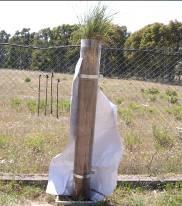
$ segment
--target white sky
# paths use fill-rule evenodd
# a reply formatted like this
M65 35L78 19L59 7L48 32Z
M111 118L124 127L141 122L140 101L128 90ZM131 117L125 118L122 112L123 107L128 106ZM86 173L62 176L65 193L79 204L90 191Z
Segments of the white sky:
M98 1L6 1L0 1L0 30L4 29L9 33L13 34L16 30L20 30L23 28L31 28L31 31L38 31L41 29L48 27L53 27L64 24L71 24L78 23L77 15L79 16L86 12L89 8L98 3ZM182 1L102 1L108 8L112 13L118 12L114 18L113 22L119 25L123 25L127 26L128 30L132 32L137 30L150 23L159 22L167 24L171 20L177 20L182 22Z

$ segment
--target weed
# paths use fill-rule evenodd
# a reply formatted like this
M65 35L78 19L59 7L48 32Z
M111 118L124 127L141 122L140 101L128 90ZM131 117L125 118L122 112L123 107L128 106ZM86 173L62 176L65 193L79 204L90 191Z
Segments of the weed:
M166 93L167 96L178 96L177 92L176 91L171 89L167 89L165 93Z
M22 100L16 97L14 98L12 98L11 101L11 107L17 111L19 111L22 104Z
M44 145L44 141L42 137L40 136L31 136L27 138L25 142L26 146L36 152L42 152L43 150Z
M156 95L150 95L149 100L149 101L154 102L155 102L157 98Z
M152 107L148 107L147 109L146 107L146 111L152 114L158 113L157 112L157 110L156 109Z
M141 105L137 104L139 103L133 102L129 104L128 108L132 110L137 110L141 108Z
M2 149L7 147L10 141L10 137L9 136L1 135L0 136L0 148Z
M35 100L28 100L26 104L28 108L31 113L35 113L37 108L37 104Z
M169 100L171 104L176 104L178 102L178 98L175 96L171 96Z
M119 114L123 119L127 125L131 124L132 123L133 113L132 115L132 110L130 109L124 108L120 108L118 111Z
M130 131L131 132L126 133L125 138L125 142L126 148L130 149L128 150L133 150L135 146L139 144L140 143L140 139L137 135Z
M166 129L158 128L155 126L152 127L153 134L156 144L157 148L168 148L173 146L173 140Z
M169 114L173 114L175 116L176 120L182 120L182 106L180 105L174 105L169 109L167 109L167 111Z
M136 196L132 197L129 201L129 205L132 206L144 206L144 201L142 197L138 196L134 197Z
M178 206L182 204L182 196L180 195L172 195L167 192L160 198L158 205L159 206Z
M26 77L25 80L25 82L31 82L31 79L28 77Z
M156 88L143 89L142 87L141 92L143 93L151 95L156 95L160 93L160 91Z
M59 112L60 111L64 113L66 112L66 113L70 111L70 101L68 100L60 100L58 103Z
M122 104L123 101L125 101L121 98L117 98L116 101L117 106L118 105Z
M158 89L156 88L149 88L147 91L148 95L149 94L155 95L160 93Z
M40 194L44 193L43 192L40 187L32 186L28 186L28 185L22 188L22 191L21 191L25 198L28 198L35 199L40 196Z

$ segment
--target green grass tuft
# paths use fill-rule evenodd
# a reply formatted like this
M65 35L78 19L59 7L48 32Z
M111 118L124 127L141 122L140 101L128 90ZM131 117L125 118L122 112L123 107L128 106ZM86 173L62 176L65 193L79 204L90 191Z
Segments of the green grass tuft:
M171 89L167 89L165 92L167 96L178 96L177 92L176 91Z
M177 121L178 120L182 120L182 106L180 105L174 105L169 109L167 109L167 111L169 114L173 114Z
M1 149L6 148L7 148L9 143L10 143L11 138L9 136L1 135L0 136L0 147Z
M121 117L125 122L128 126L129 125L132 123L133 116L133 113L131 109L125 108L120 108L118 111L118 112Z
M127 149L132 150L136 147L134 146L137 146L140 142L140 138L135 134L131 131L127 133L126 133L124 137L124 141Z
M70 110L70 100L61 100L58 102L58 106L59 112L64 113L68 113Z
M25 142L26 146L35 152L39 152L38 153L43 151L44 147L44 139L40 136L30 136L29 138L28 136Z
M171 148L173 145L173 140L166 129L162 128L158 128L157 126L153 126L152 131L153 129L153 134L156 145L158 149L163 148Z
M102 6L99 2L99 4L89 11L83 18L79 19L80 23L80 27L79 28L74 34L74 38L79 39L92 39L108 41L110 38L109 32L110 33L111 31L112 33L114 28L111 22L112 22L112 18L114 14L107 14L106 12L107 8L106 6Z
M22 100L16 97L14 98L12 98L11 101L11 107L17 111L20 111L22 103Z
M34 100L28 100L26 103L27 106L29 111L32 113L35 113L37 109L37 102Z

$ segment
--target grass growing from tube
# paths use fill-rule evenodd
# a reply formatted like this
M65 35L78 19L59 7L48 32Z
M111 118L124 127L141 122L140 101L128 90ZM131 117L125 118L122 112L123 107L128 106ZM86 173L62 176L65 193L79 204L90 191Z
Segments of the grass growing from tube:
M105 42L109 41L109 35L113 30L114 28L112 22L113 16L116 14L109 14L107 11L107 7L99 3L99 4L92 9L86 14L83 17L79 18L79 28L75 33L74 31L73 37L75 40L86 39L96 39L96 40Z

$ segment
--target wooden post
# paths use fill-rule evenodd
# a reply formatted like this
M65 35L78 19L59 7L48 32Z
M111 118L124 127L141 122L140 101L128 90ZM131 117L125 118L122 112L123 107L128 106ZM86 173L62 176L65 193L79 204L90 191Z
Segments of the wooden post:
M80 57L83 58L81 66L79 75L78 96L77 121L76 137L75 150L74 173L75 191L74 189L75 194L74 194L76 198L82 197L85 201L90 199L90 179L91 169L92 153L94 132L95 122L95 118L97 95L98 81L100 64L101 48L101 43L96 40L85 39L81 41Z

